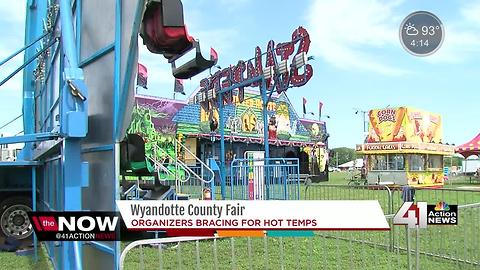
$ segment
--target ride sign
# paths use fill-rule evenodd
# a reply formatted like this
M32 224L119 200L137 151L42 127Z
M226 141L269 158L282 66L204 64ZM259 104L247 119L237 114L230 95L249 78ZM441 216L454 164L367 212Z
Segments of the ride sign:
M241 60L236 64L218 71L209 77L200 81L200 90L196 97L196 101L203 103L216 99L218 91L236 84L244 82L257 77L263 74L266 81L266 87L271 90L274 86L279 94L290 87L297 87L305 85L311 78L313 74L313 68L308 62L307 54L310 46L310 38L306 29L302 27L298 27L292 34L291 41L277 44L271 39L268 43L266 53L262 53L260 46L255 47L255 57L247 61ZM249 86L255 87L260 85L261 81L254 81L252 83L239 88L235 100L242 102L244 98L244 87ZM234 100L234 95L231 91L223 94L224 102L231 104ZM290 59L290 66L288 64Z

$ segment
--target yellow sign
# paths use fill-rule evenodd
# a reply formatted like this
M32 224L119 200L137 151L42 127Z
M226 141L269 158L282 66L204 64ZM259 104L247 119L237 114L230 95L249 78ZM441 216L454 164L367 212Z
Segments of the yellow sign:
M443 171L434 171L430 172L424 171L421 172L407 171L408 184L411 186L426 186L443 185L444 183L444 176Z
M421 110L411 109L407 109L406 120L407 125L406 126L407 141L416 142L421 142L440 143L442 139L442 133L441 118L439 114L435 114L426 112Z
M394 108L378 109L369 111L369 131L367 139L367 143L384 142L399 142L403 141L414 142L437 143L441 143L442 133L441 119L440 115L420 110L407 107L402 107L398 108Z
M217 122L218 124L219 118L219 113L217 108L213 108L211 112L206 111L203 107L202 107L200 111L200 121L203 122L209 122L210 120L210 114L213 113L212 118L214 118Z
M185 147L191 152L185 151L185 163L190 166L195 166L197 161L196 159L197 153L197 139L195 138L186 138L185 143Z
M241 104L248 107L257 109L262 110L262 102L261 98L249 98L243 101L243 103L241 103L239 97L237 96L233 96L233 101L232 103L236 105ZM271 101L267 103L267 110L270 111L274 111L276 108L276 103Z
M430 143L422 143L400 142L392 142L388 143L372 143L362 144L356 145L356 151L360 153L369 154L374 154L397 153L420 153L431 154L450 155L454 155L454 146L440 144Z
M257 118L255 114L250 112L247 112L243 114L242 119L242 130L245 132L251 132L255 131L255 129L257 122Z
M367 141L370 142L384 142L401 141L405 141L405 134L402 128L405 112L405 108L386 108L388 109L376 110L371 110L369 113L369 135Z

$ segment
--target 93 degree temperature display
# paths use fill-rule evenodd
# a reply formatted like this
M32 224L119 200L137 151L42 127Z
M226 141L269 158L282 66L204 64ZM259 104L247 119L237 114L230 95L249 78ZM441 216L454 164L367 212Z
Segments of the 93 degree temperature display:
M402 22L400 26L399 33L401 43L406 51L416 56L427 56L432 54L438 50L441 46L444 38L444 28L442 23L437 16L429 12L423 11L417 11L407 16Z

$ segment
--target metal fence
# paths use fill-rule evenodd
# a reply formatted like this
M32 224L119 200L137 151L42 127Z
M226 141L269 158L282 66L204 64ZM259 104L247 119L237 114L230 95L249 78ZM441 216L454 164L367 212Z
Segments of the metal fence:
M399 241L399 248L409 250L415 258L411 260L411 264L417 269L430 269L428 263L433 258L437 258L454 265L459 269L480 269L480 203L465 205L460 205L458 210L459 224L455 226L443 226L445 225L429 226L424 229L417 228L413 229L407 229L407 241Z
M211 188L214 183L213 176L213 171L205 170L203 166L189 166L188 169L191 173L191 177L185 180L181 180L176 183L176 192L181 195L186 195L190 199L203 199L203 192L205 188Z
M373 185L368 186L366 185L351 186L345 185L335 185L325 184L317 185L314 184L310 185L306 185L301 195L301 199L306 200L378 200L385 214L392 214L392 209L395 203L393 203L394 197L394 191L387 186Z
M431 204L443 201L458 205L458 225L452 226L440 225L411 229L404 226L392 225L393 216L403 201L398 190L380 186L307 185L301 192L300 198L311 200L378 200L391 227L391 231L317 231L313 237L275 237L253 238L220 238L208 237L194 238L180 237L137 241L129 244L121 254L121 269L410 269L480 269L480 191L449 189L416 189L415 196L417 201L425 201Z
M351 239L345 236L339 237L339 232L321 232L320 235L331 238L336 238L386 248L390 251L401 253L412 254L413 258L407 255L407 269L429 269L432 258L441 258L445 261L462 267L480 268L480 190L443 188L415 188L415 201L422 201L432 205L442 201L452 205L458 205L459 225L451 226L441 225L429 226L425 229L409 229L405 227L393 225L392 220L394 215L403 203L401 189L382 186L308 185L301 199L312 200L378 200L386 216L392 230L382 233L362 232L370 237L366 240ZM400 256L397 260L401 261Z
M226 184L229 191L226 198L242 200L246 199L257 200L295 200L300 198L299 160L295 158L269 158L267 159L234 159L231 163L231 168L229 177Z

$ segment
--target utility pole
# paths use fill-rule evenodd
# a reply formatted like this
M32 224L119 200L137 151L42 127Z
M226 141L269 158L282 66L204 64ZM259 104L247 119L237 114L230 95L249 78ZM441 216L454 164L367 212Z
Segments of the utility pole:
M338 151L335 152L336 158L336 168L338 168Z
M354 108L356 116L357 115L360 113L362 113L363 120L362 118L363 124L363 129L364 137L366 137L368 133L367 126L367 120L366 116L368 112L368 111L363 110L356 108Z
M363 129L365 134L367 133L367 129L366 114L367 112L366 111L362 111L363 117Z

